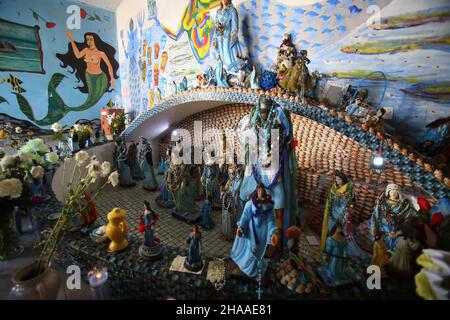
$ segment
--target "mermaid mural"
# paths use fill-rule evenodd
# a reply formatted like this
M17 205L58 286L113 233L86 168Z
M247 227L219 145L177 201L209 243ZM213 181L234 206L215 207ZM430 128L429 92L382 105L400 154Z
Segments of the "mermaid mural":
M88 109L96 104L101 99L105 92L110 92L115 85L115 81L118 77L116 73L120 64L114 58L116 51L113 47L102 41L98 34L89 32L84 34L84 42L80 43L74 41L71 32L67 31L66 34L69 40L68 51L66 54L56 54L57 58L62 62L60 66L64 68L71 67L78 81L82 82L82 86L76 87L80 92L89 94L83 104L75 107L67 106L56 90L58 86L66 76L60 73L53 74L48 86L48 113L42 120L37 120L34 115L33 110L25 97L19 93L15 93L21 110L29 119L38 125L44 126L53 124L63 118L68 113L72 111L83 111Z

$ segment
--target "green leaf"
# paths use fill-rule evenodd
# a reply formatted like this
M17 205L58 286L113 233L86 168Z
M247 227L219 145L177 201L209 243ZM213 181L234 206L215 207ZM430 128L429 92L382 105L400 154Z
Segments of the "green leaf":
M99 21L101 21L101 18L95 13L94 12L95 19Z
M8 104L10 103L4 98L5 97L0 96L0 104L6 102Z
M93 17L91 15L88 19L88 20L93 21L97 20Z

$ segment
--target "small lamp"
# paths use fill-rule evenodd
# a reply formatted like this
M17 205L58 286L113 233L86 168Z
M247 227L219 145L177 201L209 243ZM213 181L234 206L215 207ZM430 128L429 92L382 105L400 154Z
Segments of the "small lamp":
M384 168L385 166L385 159L383 158L382 151L382 139L380 139L379 148L378 153L372 157L371 162L371 166L374 171L378 174L380 174Z

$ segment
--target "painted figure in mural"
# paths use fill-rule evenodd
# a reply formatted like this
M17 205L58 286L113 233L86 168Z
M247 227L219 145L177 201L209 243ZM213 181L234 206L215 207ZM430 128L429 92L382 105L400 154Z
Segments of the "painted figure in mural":
M201 179L202 187L203 185L205 195L211 198L212 206L215 207L220 207L221 205L220 196L219 173L219 165L211 158L205 162ZM214 157L214 153L212 153L212 157Z
M312 84L312 79L308 69L307 65L310 61L307 56L306 50L301 50L300 55L293 66L287 70L285 77L279 82L280 86L286 91L291 94L298 95L303 99L306 92L310 91Z
M211 17L210 9L211 9L220 5L220 0L189 0L185 10L184 11L177 29L173 30L169 27L165 26L164 21L159 20L158 22L166 34L173 40L178 40L186 32L192 52L195 58L200 64L203 63L208 56L210 51L211 42L210 40L213 35L214 23ZM164 49L166 35L161 38L161 49Z
M317 280L313 270L307 264L300 252L299 244L299 240L302 230L296 226L291 226L286 231L285 235L288 240L287 246L289 251L288 257L289 258L282 263L277 272L277 277L283 285L287 286L290 290L294 290L295 292L300 294L305 293L310 293L312 290Z
M142 180L144 179L144 175L140 167L138 160L138 149L137 145L133 142L131 142L128 148L128 154L127 163L130 168L131 174L133 179L136 180Z
M203 267L203 261L201 256L202 246L202 236L198 226L194 225L190 234L186 240L186 244L188 245L189 251L188 256L185 261L184 265L188 270L196 272L201 270Z
M245 205L242 215L237 225L236 237L232 247L231 258L243 273L252 278L256 277L260 270L263 275L267 267L267 263L264 259L267 245L276 245L278 241L277 233L278 229L275 223L274 216L274 203L271 196L266 190L263 184L259 184L254 192L250 195L249 200Z
M164 172L163 177L161 180L161 192L155 200L158 205L165 208L173 208L174 204L173 200L173 196L168 187L167 182L169 178L170 169L171 161L171 148L166 149L166 158L164 161Z
M210 86L211 80L207 77L206 73L202 72L196 76L197 82L197 87L204 88L206 88Z
M335 174L334 180L330 187L325 205L324 216L322 226L320 255L322 255L330 229L331 231L336 224L340 224L343 229L342 231L348 240L347 251L349 256L363 256L366 254L358 247L353 233L351 230L352 215L355 199L354 191L352 182L343 174L337 171Z
M151 191L156 191L158 184L154 174L152 154L152 148L149 142L145 138L141 136L140 139L139 160L139 164L142 171L144 175L144 180L143 189Z
M165 51L162 53L161 62L161 72L164 73L166 69L166 65L168 60L168 55L167 51Z
M386 188L385 192L377 199L371 219L371 226L370 224L371 235L373 239L380 238L382 233L384 233L387 249L389 253L393 253L396 248L397 242L397 233L400 227L408 217L416 214L414 209L408 200L403 197L398 185L394 184L389 184Z
M140 43L138 35L137 28L135 27L133 19L130 19L128 34L128 42L126 47L121 32L122 45L124 49L125 57L128 62L128 72L127 74L130 105L133 109L129 111L131 111L133 119L140 113L146 110L147 106L144 106L142 102L142 84L141 75L139 71L138 59L138 55L140 50Z
M217 59L217 63L215 71L215 76L216 86L218 87L229 88L228 80L227 79L227 73L223 66L223 64L220 54Z
M434 121L426 125L427 131L423 140L422 149L425 150L428 154L433 155L437 153L441 147L443 147L446 143L449 144L450 140L450 116L445 118L441 118Z
M100 37L95 33L88 32L84 36L84 42L81 43L75 42L71 33L67 30L67 36L70 42L68 46L70 50L65 54L56 54L57 58L62 62L61 67L65 68L69 66L72 70L71 73L75 73L77 80L82 82L83 86L77 87L80 92L89 94L83 104L75 107L67 106L62 98L57 91L57 87L66 76L60 73L56 73L52 75L48 88L48 112L46 116L40 120L36 119L32 108L26 98L20 93L15 93L19 105L22 112L26 115L28 119L41 126L50 125L60 120L68 113L72 111L78 112L86 110L92 107L101 99L105 92L109 91L115 84L116 75L119 65L114 57L116 50L108 44L102 41Z
M218 54L222 58L224 67L229 73L236 73L243 66L244 62L238 58L242 53L238 38L239 22L238 17L238 13L231 0L222 0L221 7L216 13L215 30L213 45L216 49Z
M154 229L156 224L159 219L159 215L151 208L149 202L144 201L144 213L140 215L139 220L139 226L138 230L140 233L144 233L144 241L142 245L139 249L139 255L146 258L150 259L154 259L158 257L161 253L160 240L156 237L154 233Z
M137 185L132 179L131 172L130 168L127 163L128 153L126 144L123 138L118 138L115 142L114 156L117 166L119 173L119 182L120 186L125 187L129 187Z
M235 228L236 222L240 219L245 203L240 197L240 188L242 183L243 177L243 170L242 166L233 164L228 167L228 175L229 177L221 196L222 200L222 233L226 240L233 240L235 232Z
M337 284L344 282L352 281L356 277L355 272L351 267L351 260L348 253L348 242L347 238L342 231L346 228L338 223L330 231L330 232L327 238L324 250L324 255L325 275L329 282Z
M247 165L240 192L241 199L247 199L258 183L263 183L273 199L277 226L279 230L279 238L282 239L284 229L291 225L300 223L297 192L296 183L296 170L297 166L295 157L292 128L289 111L283 109L270 98L266 96L262 96L257 104L253 109L251 114L250 121L247 126L253 130L257 137L259 142L258 158L255 165ZM279 144L278 152L279 154L278 163L272 164L273 158L271 155L276 149L272 151L272 147L278 142ZM271 141L271 129L277 130L279 136L277 141ZM279 242L278 252L281 253L283 242Z

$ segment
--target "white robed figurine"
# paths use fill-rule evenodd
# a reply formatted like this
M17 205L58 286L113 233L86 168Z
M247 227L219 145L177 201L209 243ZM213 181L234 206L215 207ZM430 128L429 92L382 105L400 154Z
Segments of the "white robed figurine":
M267 192L262 184L257 186L256 191L250 195L250 199L246 204L240 220L237 224L238 229L231 253L231 258L243 273L250 277L256 277L258 274L258 262L261 261L262 270L261 271L263 275L267 267L267 262L263 259L268 244L276 245L278 239L276 234L278 229L275 223L274 214L274 204Z

